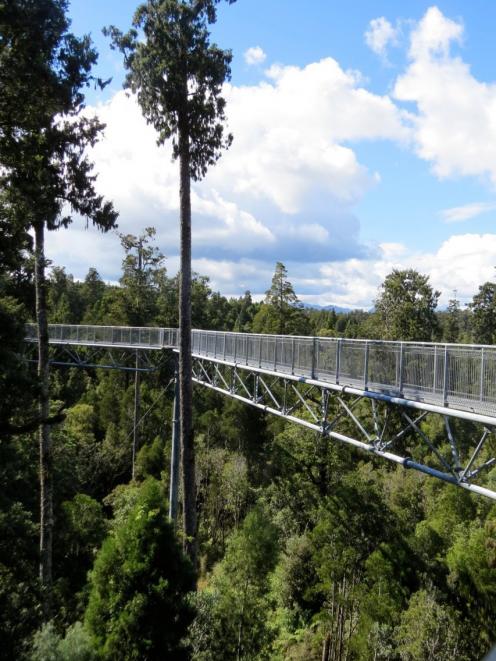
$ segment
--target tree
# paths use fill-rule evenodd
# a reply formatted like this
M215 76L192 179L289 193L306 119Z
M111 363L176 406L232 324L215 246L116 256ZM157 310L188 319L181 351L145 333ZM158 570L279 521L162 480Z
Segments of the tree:
M270 643L271 633L267 626L266 617L269 607L267 596L269 585L269 574L276 564L278 552L277 529L261 506L256 506L246 517L240 529L234 532L230 538L224 559L216 566L209 589L197 594L198 616L190 630L195 659L249 659L268 658L265 647Z
M225 102L221 95L222 84L230 77L231 54L210 43L208 25L215 22L217 0L150 0L139 6L134 16L131 30L126 35L113 26L105 31L111 36L113 45L123 53L125 66L128 72L125 83L136 94L146 120L154 126L158 133L158 143L162 144L171 137L173 157L179 159L180 181L180 295L179 328L180 435L183 494L183 523L186 549L191 558L196 562L196 546L195 463L192 418L191 311L191 179L197 181L205 175L208 168L218 160L222 149L230 146L232 135L225 136L223 129Z
M194 574L190 562L182 553L175 539L172 527L168 521L163 494L158 481L149 478L137 492L135 503L116 526L112 535L107 538L97 556L93 570L90 575L90 596L85 618L86 625L94 637L100 658L107 659L184 659L188 658L183 640L194 613L188 601L188 593L194 589Z
M445 329L445 340L450 343L455 343L459 340L460 330L460 306L458 301L456 298L456 290L455 293L455 297L449 300L447 311Z
M163 265L165 257L156 246L150 245L156 234L155 228L147 227L140 236L118 234L125 253L125 257L122 263L123 274L120 280L123 293L125 312L128 323L132 326L144 326L157 315L155 309L156 296L165 272Z
M99 307L106 289L105 285L98 272L95 268L90 267L81 288L81 292L83 303L84 314L82 322L88 324L96 323L96 319L98 318Z
M472 301L469 305L472 315L473 337L475 342L483 344L494 344L496 337L496 283L491 282L487 282L479 287L479 292L474 296Z
M84 152L85 148L95 144L104 126L95 118L81 117L80 112L84 105L84 96L81 90L91 82L91 69L98 57L88 37L78 38L68 32L67 0L40 0L35 3L23 0L0 4L0 52L2 100L0 104L0 163L2 170L0 185L4 190L1 211L5 221L15 227L32 228L35 241L34 253L35 263L36 315L38 330L38 373L40 384L39 413L41 421L39 435L40 461L40 578L45 590L44 607L45 617L49 618L52 577L53 491L52 466L53 462L49 418L50 401L49 384L46 263L44 247L45 231L69 226L73 212L86 218L105 231L114 225L117 215L112 206L96 193L92 166Z
M438 323L435 313L440 292L434 291L429 283L429 277L421 274L414 269L402 270L394 269L386 278L381 286L379 296L375 303L376 309L381 316L384 330L384 339L410 341L431 341L435 339L438 333Z
M123 272L120 282L122 289L125 316L130 326L145 326L149 320L156 316L156 296L165 275L165 268L162 266L165 258L156 246L150 245L156 233L155 227L147 227L139 237L129 234L119 234L121 244L125 251L125 257L122 264ZM136 354L134 378L134 409L132 455L132 476L134 480L136 455L139 445L140 393L139 350Z
M280 335L289 334L305 334L309 328L309 323L302 309L301 304L294 291L293 285L287 278L287 270L282 262L277 262L270 289L266 292L265 305L260 308L253 321L253 332L275 333Z

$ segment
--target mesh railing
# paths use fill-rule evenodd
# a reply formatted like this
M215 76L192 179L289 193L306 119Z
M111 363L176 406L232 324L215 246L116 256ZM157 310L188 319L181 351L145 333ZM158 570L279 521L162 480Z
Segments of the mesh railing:
M496 416L496 347L488 346L398 342L266 335L194 330L192 334L192 352L196 355L249 366L263 370L304 377L320 381L385 393L487 415ZM178 348L178 329L98 326L50 325L49 334L51 343L150 348ZM28 324L26 338L31 341L36 340L36 327Z
M49 329L49 341L54 344L70 344L88 346L114 346L148 348L154 349L177 346L177 329L171 329L152 327L124 327L110 326L78 325L50 324ZM28 323L26 339L32 341L36 340L37 336L36 326Z

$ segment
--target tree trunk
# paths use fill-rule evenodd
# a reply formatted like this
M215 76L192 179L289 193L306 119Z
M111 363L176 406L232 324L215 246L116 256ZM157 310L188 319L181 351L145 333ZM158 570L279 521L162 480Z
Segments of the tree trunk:
M35 271L36 311L38 334L38 374L40 386L39 401L39 411L41 422L39 428L39 468L40 490L40 563L39 572L42 589L42 604L44 620L49 621L51 614L52 588L52 548L53 526L53 458L50 425L43 421L49 418L50 397L49 388L49 350L46 302L45 261L44 248L44 223L38 223L34 225L35 239Z
M179 359L180 427L181 465L183 495L183 517L184 549L196 568L197 545L196 541L196 488L194 439L192 425L192 370L191 347L191 214L189 137L186 129L182 128L179 132L180 188L180 287L179 310Z
M331 637L330 633L327 633L324 639L323 646L322 657L322 661L329 661L330 659L330 655Z

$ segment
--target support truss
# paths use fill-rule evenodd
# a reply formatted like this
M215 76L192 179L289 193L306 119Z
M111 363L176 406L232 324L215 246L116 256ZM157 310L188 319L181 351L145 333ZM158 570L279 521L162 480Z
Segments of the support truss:
M148 373L156 371L171 359L171 352L164 350L145 350L129 348L117 348L92 346L88 347L66 344L51 344L49 348L49 358L50 364L56 366L73 367L89 369L115 369L120 371L141 372ZM27 357L30 362L37 362L37 345L29 344L27 348Z
M496 463L496 458L490 455L494 450L494 426L483 424L480 440L475 448L467 449L455 438L449 409L444 414L437 411L408 409L392 398L390 402L376 399L365 392L356 394L345 387L339 390L305 380L269 372L263 372L244 365L230 364L196 356L193 360L193 379L196 383L329 437L374 455L447 482L470 491L496 500L496 492L473 483L477 477ZM420 426L427 416L440 415L444 418L445 442L433 441ZM410 455L418 453L419 441L430 453L429 466L415 459Z

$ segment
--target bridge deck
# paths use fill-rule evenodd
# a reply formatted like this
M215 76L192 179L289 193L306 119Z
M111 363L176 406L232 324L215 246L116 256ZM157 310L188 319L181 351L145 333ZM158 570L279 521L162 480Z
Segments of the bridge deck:
M246 366L256 370L309 379L336 386L347 386L372 393L379 393L449 409L468 412L496 419L496 346L400 342L250 334L214 331L193 330L192 351L195 356ZM130 349L178 349L178 330L168 328L140 328L97 326L51 325L49 329L50 342L54 344L88 346L116 347ZM36 328L31 324L27 330L27 341L36 340Z

